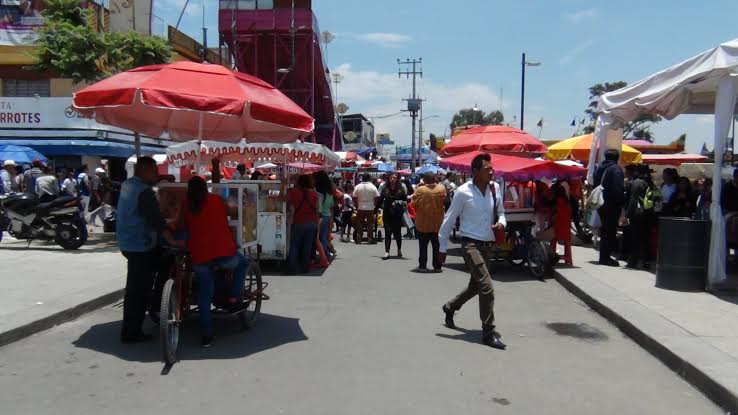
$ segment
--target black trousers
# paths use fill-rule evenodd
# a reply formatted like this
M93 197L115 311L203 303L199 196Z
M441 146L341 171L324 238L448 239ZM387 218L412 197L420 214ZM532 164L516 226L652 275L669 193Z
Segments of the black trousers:
M647 260L647 252L649 244L650 230L645 212L642 214L635 214L630 219L630 237L631 248L628 259L628 264L636 267L641 260Z
M383 217L384 226L385 230L385 250L388 254L390 252L391 244L393 236L397 244L398 251L401 251L403 237L402 232L402 217L397 217L388 215Z
M133 338L137 336L141 333L146 311L150 304L155 275L159 264L159 249L146 252L122 252L128 261L127 272L127 278L124 298L123 317L123 323L121 333L121 338Z
M427 253L428 244L430 243L432 247L432 262L434 270L440 270L442 267L439 256L439 250L440 246L438 233L428 233L416 231L419 243L420 254L419 257L419 268L423 269L427 267L428 254Z
M617 228L621 210L620 208L616 207L603 206L598 211L602 223L600 249L600 262L610 261L612 252L616 250L618 245L617 238Z

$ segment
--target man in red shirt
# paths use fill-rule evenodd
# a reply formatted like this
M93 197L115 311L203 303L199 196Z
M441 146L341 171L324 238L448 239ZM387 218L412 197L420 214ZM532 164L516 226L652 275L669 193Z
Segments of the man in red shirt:
M243 293L248 263L244 255L238 251L228 224L228 212L225 204L219 196L209 193L204 179L197 176L188 181L188 197L181 211L188 234L187 246L191 257L194 271L199 280L198 304L203 347L209 347L213 339L211 308L214 292L215 269L233 269L233 282L229 297L230 311L235 312L242 308Z
M309 271L309 262L314 245L320 217L318 195L314 188L313 180L311 175L301 175L298 180L297 187L288 193L287 199L292 215L292 224L290 236L290 246L288 256L288 274L306 273Z

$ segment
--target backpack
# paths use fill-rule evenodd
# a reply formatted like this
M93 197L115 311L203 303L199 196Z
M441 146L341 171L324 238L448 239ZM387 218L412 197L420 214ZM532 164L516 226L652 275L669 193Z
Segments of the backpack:
M662 199L662 195L660 189L656 186L649 186L646 192L642 202L643 209L647 211L653 210L655 212L661 212L663 206Z

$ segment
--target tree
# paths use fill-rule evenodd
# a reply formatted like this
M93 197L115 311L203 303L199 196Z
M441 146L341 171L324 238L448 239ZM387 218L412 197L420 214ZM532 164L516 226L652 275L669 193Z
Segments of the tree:
M450 127L452 130L458 127L470 125L501 125L504 121L504 115L498 110L487 113L483 111L470 108L466 108L461 110L456 114L453 117Z
M89 11L80 7L80 0L47 0L47 8L42 12L46 20L45 26L39 30L35 53L38 63L30 68L37 71L49 71L61 77L72 79L75 84L82 82L92 83L118 72L145 65L167 63L171 55L171 50L164 40L156 37L142 35L132 31L125 33L96 33L88 23Z
M590 125L584 128L584 133L593 133L595 128L594 125L600 113L597 110L599 98L606 93L620 89L628 85L623 81L618 81L613 83L595 84L589 88L590 102L585 112L591 121ZM654 138L650 128L651 124L657 123L662 120L660 116L647 114L641 116L635 120L626 124L623 133L624 137L629 137L646 140L652 142Z

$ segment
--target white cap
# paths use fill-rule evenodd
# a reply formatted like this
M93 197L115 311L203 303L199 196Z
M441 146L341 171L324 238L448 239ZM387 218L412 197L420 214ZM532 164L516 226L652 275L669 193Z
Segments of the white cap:
M6 160L3 165L6 166L14 166L17 164L12 160Z
M100 168L96 168L95 173L106 173L105 169L98 167Z

